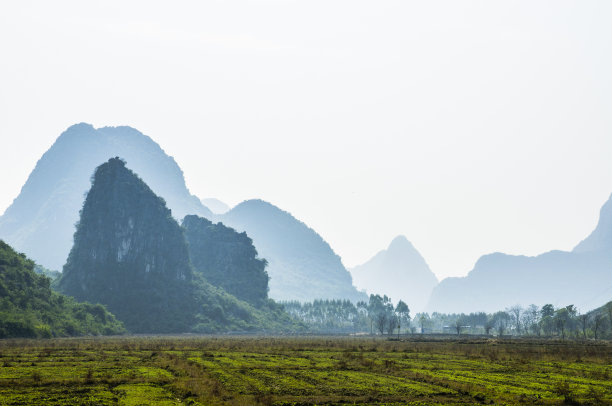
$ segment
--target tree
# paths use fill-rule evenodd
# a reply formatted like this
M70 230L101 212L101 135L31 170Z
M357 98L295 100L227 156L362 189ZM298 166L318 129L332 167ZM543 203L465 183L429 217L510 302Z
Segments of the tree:
M428 314L429 313L420 313L419 318L419 322L421 330L421 334L425 333L424 332L424 328L429 324L430 318Z
M500 337L502 337L507 328L508 324L511 319L511 317L507 312L503 311L500 311L494 314L495 322L495 326L497 330L499 338Z
M565 307L561 308L556 311L554 317L554 322L558 332L560 332L563 338L565 338L566 329L571 322L573 312L575 315L575 310L572 305Z
M376 316L376 324L377 328L381 335L384 334L384 331L388 321L387 314L384 312L379 312Z
M578 316L582 330L583 334L583 338L586 339L586 330L589 323L590 317L588 313L586 313Z
M539 319L540 313L536 305L532 304L524 311L523 316L523 326L527 334L530 330L535 335L540 336L541 327L540 329Z
M400 300L396 306L395 311L398 317L398 338L399 340L400 331L402 322L406 321L408 324L410 320L410 310L407 304L401 300Z
M490 331L495 327L496 319L492 316L488 316L486 321L484 325L484 327L486 335L490 335Z
M597 339L597 334L600 329L604 326L605 320L605 316L601 313L596 313L593 319L593 326L594 338Z
M553 304L545 304L540 311L541 318L540 323L541 327L544 332L546 336L551 336L555 325L555 323L553 319L555 314L555 310Z
M514 322L517 335L521 335L521 315L523 312L523 308L519 305L517 304L507 309L507 313L511 315Z
M455 328L457 332L457 335L460 335L461 331L461 330L463 327L464 322L463 317L459 316L461 317L457 317L455 321Z
M382 335L389 324L390 318L394 316L393 311L393 305L390 298L385 295L381 297L380 295L375 295L371 294L368 309L368 316L373 324L374 322L378 330ZM372 326L371 328L371 334L372 332ZM394 324L393 328L395 328Z
M399 325L398 316L394 314L392 314L387 316L387 329L388 335L391 335L395 328Z

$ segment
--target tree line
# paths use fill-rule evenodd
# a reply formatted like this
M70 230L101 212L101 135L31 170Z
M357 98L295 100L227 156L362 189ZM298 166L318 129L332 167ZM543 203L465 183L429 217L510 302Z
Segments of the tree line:
M401 300L395 305L387 295L370 295L368 302L362 301L355 303L348 300L317 300L306 303L295 301L281 302L286 311L293 318L306 324L311 331L321 333L365 333L382 335L405 334L441 334L502 336L520 336L595 339L612 339L612 301L601 307L583 314L573 305L555 308L551 303L539 307L533 304L527 307L517 305L492 313L479 312L471 313L454 313L450 314L435 312L430 314L425 312L417 313L412 318L407 304Z

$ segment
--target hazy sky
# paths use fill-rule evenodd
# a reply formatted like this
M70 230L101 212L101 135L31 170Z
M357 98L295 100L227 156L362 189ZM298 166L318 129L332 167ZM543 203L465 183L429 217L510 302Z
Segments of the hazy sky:
M65 128L80 121L96 126L131 125L153 138L181 165L191 192L201 197L216 197L231 205L250 198L262 198L294 214L325 237L348 267L364 262L401 233L414 243L439 278L466 274L480 255L495 251L533 255L552 249L570 249L595 227L600 209L612 191L612 2L608 1L320 1L171 1L1 2L0 16L0 213L11 203L37 161Z

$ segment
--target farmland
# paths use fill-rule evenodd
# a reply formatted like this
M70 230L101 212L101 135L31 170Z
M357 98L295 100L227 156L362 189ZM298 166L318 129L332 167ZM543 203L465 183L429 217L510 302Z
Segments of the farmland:
M396 340L368 337L210 337L130 337L0 341L0 405L40 404L81 405L102 404L145 405L343 404L612 404L612 343L600 341L583 342L525 339L503 340L468 338L447 339L420 337L409 337Z

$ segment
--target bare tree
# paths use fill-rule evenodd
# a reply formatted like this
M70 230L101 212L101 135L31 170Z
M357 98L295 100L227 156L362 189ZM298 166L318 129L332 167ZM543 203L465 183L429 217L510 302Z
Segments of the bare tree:
M395 328L399 326L399 321L397 316L393 314L387 316L387 327L388 335L391 335L395 329Z
M462 317L457 317L456 321L455 322L455 328L457 332L457 335L460 335L464 322Z
M496 321L494 317L490 316L488 316L486 321L484 325L484 327L486 335L490 335L490 332L495 326Z
M517 335L521 335L521 315L523 312L523 308L519 305L518 304L513 306L506 310L512 317L514 322Z
M532 304L523 312L522 321L523 326L525 334L528 334L530 330L532 334L539 336L541 330L539 321L540 313L538 308L536 305Z
M377 328L381 335L385 333L384 332L387 322L387 314L383 312L381 312L376 315L376 320L375 318Z

